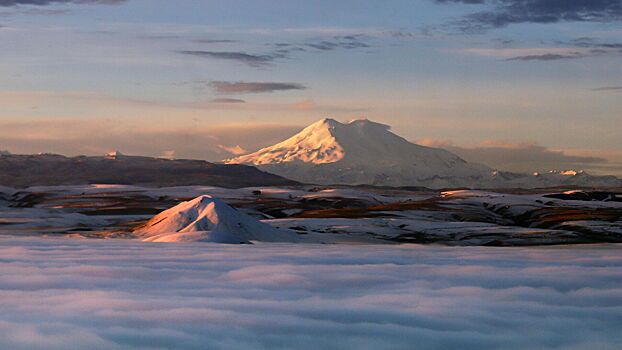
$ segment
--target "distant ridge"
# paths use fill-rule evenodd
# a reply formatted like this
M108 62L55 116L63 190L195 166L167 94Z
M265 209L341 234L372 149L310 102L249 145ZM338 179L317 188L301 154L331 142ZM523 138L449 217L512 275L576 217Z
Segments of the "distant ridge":
M485 165L468 162L447 150L414 144L391 132L389 126L364 119L343 123L327 118L313 123L297 134L284 141L249 154L225 160L226 164L243 164L254 165L263 170L305 183L359 185L364 184L386 186L421 186L431 188L456 188L460 187L479 188L529 188L559 186L586 186L611 187L622 186L622 181L612 176L593 176L581 171L566 170L537 174L525 174L497 171Z
M216 164L200 160L171 160L158 158L122 155L119 151L102 156L87 156L67 157L55 154L17 155L6 153L0 154L0 186L20 188L34 186L75 185L90 184L124 184L160 187L167 186L202 185L235 188L254 186L276 186L297 184L295 182L276 175L263 172L251 166Z

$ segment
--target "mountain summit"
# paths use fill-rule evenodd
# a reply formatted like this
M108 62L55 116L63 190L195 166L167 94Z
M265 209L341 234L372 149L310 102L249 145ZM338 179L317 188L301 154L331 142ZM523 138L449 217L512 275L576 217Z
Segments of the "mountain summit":
M389 186L423 186L431 188L454 188L458 187L485 188L513 187L522 188L561 186L621 186L622 182L614 177L596 177L583 172L571 171L552 172L543 174L522 174L498 171L481 164L471 163L444 149L428 147L415 144L391 132L389 126L364 119L343 123L328 118L317 121L283 142L261 149L253 153L223 161L229 164L236 163L254 165L265 171L305 183L326 184L347 184L351 185L366 184Z

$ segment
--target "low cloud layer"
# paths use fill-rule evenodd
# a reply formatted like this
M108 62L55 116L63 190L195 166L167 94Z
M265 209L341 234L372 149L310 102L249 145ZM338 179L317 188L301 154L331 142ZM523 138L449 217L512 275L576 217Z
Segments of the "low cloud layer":
M622 339L619 329L622 321L622 257L617 246L538 248L454 248L427 246L357 246L261 245L241 246L206 244L153 244L118 240L20 239L2 238L0 245L0 349L197 349L265 349L272 348L303 349L527 349L617 349Z
M608 159L594 156L572 155L560 150L555 150L533 143L517 143L494 140L483 142L476 146L470 147L458 146L449 141L425 139L417 141L417 143L433 147L440 147L448 150L471 162L481 163L501 170L521 172L545 171L566 169L587 170L599 170L610 163ZM615 171L616 175L620 173L619 169Z
M268 93L277 91L298 90L303 90L307 88L304 85L296 83L270 82L248 82L240 81L236 82L218 81L213 81L208 84L219 94L234 94L257 93Z
M250 152L239 145L232 146L218 145L219 148L224 150L232 154L233 155L237 155L235 156L242 155Z
M461 18L456 24L464 31L477 31L508 26L509 24L526 23L588 22L617 22L622 20L622 3L618 0L435 0L440 4L458 3L472 5L476 8L483 8L479 11L473 12Z
M256 150L269 144L279 142L299 131L301 127L268 124L258 125L241 125L202 127L194 127L190 130L181 128L177 129L128 132L122 128L115 128L105 123L91 123L76 121L56 121L51 123L41 122L36 127L31 123L0 123L0 150L7 150L13 153L29 153L50 152L68 155L101 155L114 150L118 150L126 154L135 155L160 156L166 152L180 158L205 159L211 161L218 161L240 154L241 150Z

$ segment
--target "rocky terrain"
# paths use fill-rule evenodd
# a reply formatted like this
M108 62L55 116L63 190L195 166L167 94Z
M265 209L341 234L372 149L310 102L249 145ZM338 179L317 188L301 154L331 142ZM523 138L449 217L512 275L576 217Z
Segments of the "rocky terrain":
M622 188L597 191L560 189L509 191L475 191L471 190L441 191L418 189L395 189L371 187L324 186L253 187L234 189L204 186L153 188L122 185L89 185L38 187L23 189L1 188L0 193L0 235L39 235L96 238L160 239L164 241L210 240L210 232L223 228L225 237L244 238L238 242L271 241L272 231L268 226L296 237L295 241L302 243L430 243L452 245L489 245L500 246L622 242ZM253 228L247 230L240 229L240 225Z

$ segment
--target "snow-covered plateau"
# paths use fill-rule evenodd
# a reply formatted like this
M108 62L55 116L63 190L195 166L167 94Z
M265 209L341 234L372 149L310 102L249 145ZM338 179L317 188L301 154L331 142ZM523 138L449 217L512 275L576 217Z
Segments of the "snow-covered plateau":
M160 242L202 241L228 243L281 242L312 243L390 244L403 243L433 243L451 245L485 245L508 246L612 242L622 242L622 192L584 190L492 191L463 190L445 191L333 186L253 187L236 189L202 186L151 188L122 185L88 185L84 186L57 186L20 189L0 188L0 234L24 236L40 235L91 238L124 238Z

